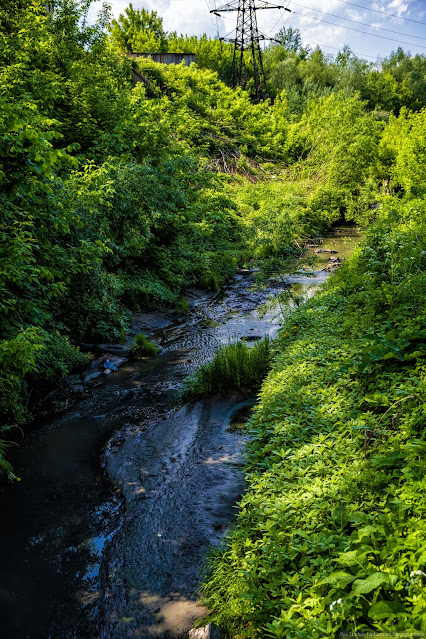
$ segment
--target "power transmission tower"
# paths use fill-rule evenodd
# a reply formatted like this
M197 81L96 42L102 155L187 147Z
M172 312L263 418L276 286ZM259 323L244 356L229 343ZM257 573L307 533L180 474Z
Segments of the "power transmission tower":
M234 43L234 49L231 74L231 83L234 89L236 85L245 86L248 79L244 69L244 51L250 51L253 69L254 91L254 99L258 102L263 98L267 97L266 81L264 72L260 42L267 40L276 40L260 33L258 29L256 11L267 9L278 9L291 10L281 5L276 5L264 0L232 0L226 4L210 11L221 18L221 13L237 11L237 24L234 38L224 37L219 39L223 41Z

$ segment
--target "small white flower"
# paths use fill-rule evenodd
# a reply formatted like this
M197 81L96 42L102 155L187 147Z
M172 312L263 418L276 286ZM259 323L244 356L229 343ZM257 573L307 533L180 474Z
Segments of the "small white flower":
M336 605L338 605L342 604L342 598L340 598L337 600L332 602L330 606L330 611L334 611L333 610Z
M417 577L426 577L426 573L420 570L415 570L417 571L412 571L410 574L410 578Z

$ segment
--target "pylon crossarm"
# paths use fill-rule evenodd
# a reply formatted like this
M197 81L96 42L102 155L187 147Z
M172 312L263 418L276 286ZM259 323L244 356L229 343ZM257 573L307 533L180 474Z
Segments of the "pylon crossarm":
M275 4L264 0L232 0L210 12L219 16L224 12L237 11L237 21L235 31L235 35L232 39L229 33L220 40L234 44L232 64L230 78L230 83L233 88L237 86L246 86L250 75L254 84L251 89L253 98L258 102L268 96L260 42L267 40L274 41L276 38L271 38L259 32L256 13L260 9L287 9L284 5ZM248 56L243 55L246 51L251 59L251 64L248 63Z
M214 9L209 12L214 13L238 11L239 5L238 1L236 0ZM290 12L292 11L283 5L276 5L265 1L257 2L254 9L258 10L269 9L283 9Z
M285 9L287 8L283 5L275 5L268 2L257 2L255 6L256 10L271 9Z
M239 4L238 1L239 0L235 0L235 1L227 3L221 7L215 8L216 9L210 11L210 13L222 12L231 11L238 11Z
M259 38L253 38L254 41L271 41L279 43L277 44L281 44L283 43L275 38L263 36L259 36ZM224 42L235 43L235 36L234 38L220 37L219 40L220 41Z

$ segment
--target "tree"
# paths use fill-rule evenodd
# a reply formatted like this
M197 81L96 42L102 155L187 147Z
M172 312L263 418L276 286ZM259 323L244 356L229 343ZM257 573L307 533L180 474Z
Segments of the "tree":
M128 52L150 52L165 51L167 48L166 34L163 28L163 19L159 17L156 11L148 11L144 9L134 9L130 3L124 14L120 14L118 20L113 19L108 28L112 42L115 48L121 51Z
M280 41L281 45L287 50L297 53L302 49L302 37L299 29L296 29L283 27L276 36L276 39Z

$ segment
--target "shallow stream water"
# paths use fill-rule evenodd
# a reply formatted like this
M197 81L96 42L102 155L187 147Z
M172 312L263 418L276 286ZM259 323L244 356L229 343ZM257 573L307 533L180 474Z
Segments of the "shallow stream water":
M166 314L141 314L135 318L134 331L149 333L163 347L159 356L152 360L126 362L115 374L100 379L74 407L55 419L35 422L12 456L20 481L6 488L0 496L1 527L0 598L1 637L8 639L61 639L149 637L180 638L203 613L196 600L202 559L210 544L217 543L231 520L244 486L243 457L245 438L229 431L230 416L248 399L236 394L215 397L176 409L176 397L184 379L193 369L212 357L217 346L243 337L251 341L260 336L276 334L281 321L276 311L258 312L268 295L277 296L290 283L298 295L310 296L326 278L330 254L324 253L315 268L287 278L284 287L274 283L262 291L253 290L254 275L242 270L217 296L206 296L190 290L191 312L184 322ZM343 259L352 249L359 235L345 228L321 244L322 248L337 250Z

